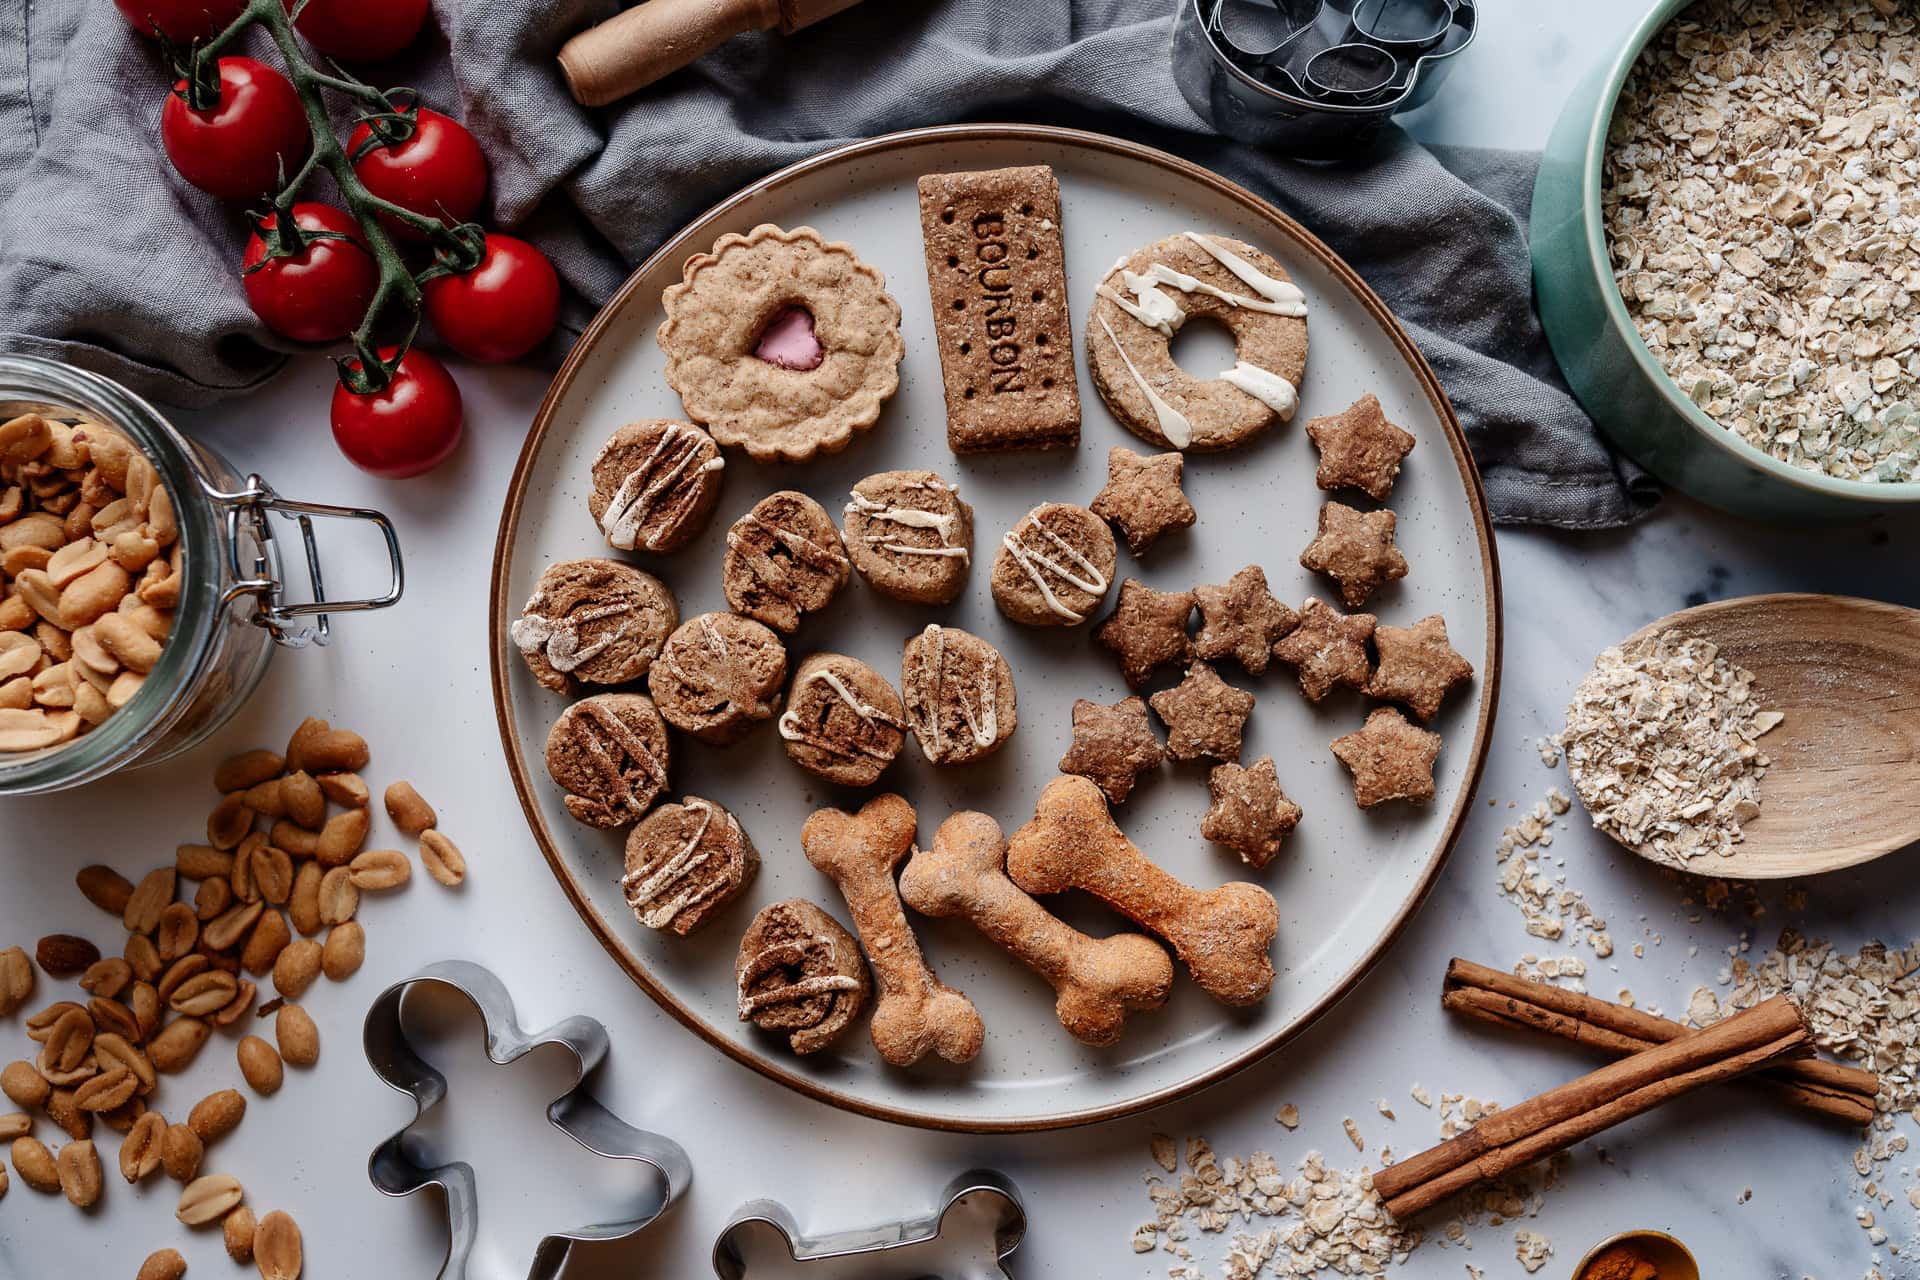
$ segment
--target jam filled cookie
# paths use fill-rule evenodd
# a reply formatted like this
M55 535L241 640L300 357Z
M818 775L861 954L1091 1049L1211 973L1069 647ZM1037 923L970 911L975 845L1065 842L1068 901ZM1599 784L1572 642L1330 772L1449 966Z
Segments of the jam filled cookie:
M721 445L743 447L755 460L799 462L844 448L855 433L871 427L898 386L898 366L904 354L898 303L886 293L882 273L859 260L847 244L826 241L810 226L788 231L762 224L746 236L731 233L687 261L683 281L663 292L665 318L656 335L666 358L665 379L680 395L689 418L706 427Z
M972 508L958 497L958 489L929 471L904 470L869 475L854 486L843 512L845 543L854 568L876 590L902 601L933 605L950 603L963 589L972 555Z
M649 690L661 715L670 725L712 746L729 746L739 741L757 725L772 718L779 709L787 671L786 649L777 635L761 623L730 613L707 613L688 620L669 636L649 676Z
M873 985L857 941L836 919L807 899L791 899L770 904L757 914L742 938L735 967L739 1018L763 1030L786 1035L792 1052L803 1056L830 1045L859 1017L869 1000Z
M682 422L654 419L621 426L604 444L592 464L589 509L611 547L667 554L682 547L705 527L716 505L726 465L716 442L702 430Z
M556 563L546 569L508 634L538 682L561 694L574 692L580 683L608 685L625 683L645 676L678 620L677 606L670 590L658 578L611 559L589 558Z
M1104 522L1084 508L1063 503L1047 503L1033 509L1005 535L991 571L991 594L1002 613L1015 622L1035 626L1073 626L1085 621L1110 589L1118 553L1113 535Z
M664 804L652 810L627 836L622 887L626 902L642 925L684 937L691 933L743 890L759 867L760 857L738 821L717 803L688 795L678 804Z
M865 663L841 654L822 653L809 656L796 672L788 697L788 708L779 718L777 728L789 757L804 770L828 782L851 787L871 786L901 752L907 728L902 700L885 678Z
M998 650L981 638L960 629L931 625L905 644L901 689L907 719L925 757L934 765L966 764L993 754L1013 732L1018 721L1012 670Z
M1256 247L1225 237L1188 231L1147 246L1116 265L1097 288L1086 336L1087 363L1093 383L1114 415L1132 432L1158 446L1205 451L1233 449L1294 414L1308 347L1306 300L1279 263ZM1193 315L1215 319L1230 331L1236 346L1236 365L1210 379L1199 378L1177 366L1170 353L1170 339Z
M776 492L763 499L729 528L722 564L722 592L734 611L788 634L796 630L803 614L820 611L848 580L851 566L839 533L826 511L806 494L791 490Z
M607 693L589 697L571 705L552 726L545 747L545 762L552 780L567 793L563 801L569 814L586 825L605 828L625 826L642 818L668 786L669 746L666 727L649 697L631 693Z

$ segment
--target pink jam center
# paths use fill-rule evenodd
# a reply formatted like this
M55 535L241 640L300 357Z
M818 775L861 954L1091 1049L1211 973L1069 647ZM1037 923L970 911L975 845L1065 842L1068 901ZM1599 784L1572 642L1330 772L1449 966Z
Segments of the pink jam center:
M776 313L765 328L753 353L757 358L785 369L803 371L817 369L824 359L824 351L815 334L813 316L800 306L788 306Z

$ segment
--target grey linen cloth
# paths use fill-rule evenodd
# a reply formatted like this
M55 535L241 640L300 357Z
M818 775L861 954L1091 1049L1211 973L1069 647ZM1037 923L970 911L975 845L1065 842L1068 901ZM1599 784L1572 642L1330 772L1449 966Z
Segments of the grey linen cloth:
M1174 84L1169 55L1174 0L876 0L795 36L748 35L610 110L583 110L567 96L552 57L565 38L615 11L613 0L436 0L430 28L396 66L366 69L375 83L411 85L473 129L492 160L491 223L528 234L552 256L572 292L562 325L575 333L630 269L691 216L750 180L838 143L900 128L965 120L1021 120L1082 126L1152 143L1226 174L1279 204L1328 241L1397 311L1437 371L1467 428L1496 520L1583 529L1623 525L1645 510L1656 494L1645 474L1610 452L1559 379L1532 308L1525 219L1535 160L1529 153L1426 149L1395 129L1368 155L1341 167L1297 163L1215 136L1190 109ZM280 366L286 346L263 330L246 307L236 267L246 228L242 214L188 187L170 168L156 134L167 75L155 50L101 0L0 0L0 347L39 352L100 370L162 400L193 406L255 386Z

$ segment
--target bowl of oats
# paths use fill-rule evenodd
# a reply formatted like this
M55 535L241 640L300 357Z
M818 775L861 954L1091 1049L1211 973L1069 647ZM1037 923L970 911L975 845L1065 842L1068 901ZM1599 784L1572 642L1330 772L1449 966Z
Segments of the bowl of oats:
M1532 201L1534 275L1543 325L1571 388L1598 424L1626 452L1672 486L1716 507L1756 519L1855 520L1920 500L1920 35L1920 11L1896 0L1659 0L1616 53L1575 88L1544 154Z

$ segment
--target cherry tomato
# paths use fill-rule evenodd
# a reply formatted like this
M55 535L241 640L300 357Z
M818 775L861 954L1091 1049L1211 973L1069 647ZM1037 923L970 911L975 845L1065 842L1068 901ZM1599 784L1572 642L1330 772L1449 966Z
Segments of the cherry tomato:
M377 394L357 394L342 384L334 389L330 415L333 434L340 451L354 464L371 473L390 478L412 477L432 469L450 455L461 438L463 426L462 400L457 384L438 359L418 350L409 350L402 358L390 384ZM395 347L380 351L382 360L391 359ZM359 368L357 359L348 367Z
M369 62L387 59L411 43L422 27L429 8L429 0L308 0L294 26L321 53L346 62ZM297 0L283 0L286 8L292 12Z
M178 81L160 113L163 146L176 169L189 183L217 197L236 200L251 199L276 189L283 173L289 177L302 165L312 141L302 103L290 81L278 71L249 57L219 58L220 94L218 102L205 111L193 109L184 97L186 81Z
M561 282L546 256L529 242L510 236L487 232L482 260L471 272L433 278L424 287L425 311L437 332L450 348L474 360L504 363L521 357L545 340L557 322Z
M350 213L323 203L303 202L293 205L294 224L302 230L338 233L349 238L310 238L299 252L290 256L271 257L265 233L276 228L278 214L269 214L249 239L243 259L243 284L250 307L270 330L294 341L313 343L333 342L349 335L360 322L376 291L379 269Z
M244 7L245 0L115 0L116 5L133 28L141 34L151 37L157 32L171 42L184 46L196 39L208 37L223 29L235 19Z
M449 227L472 219L484 197L488 176L487 162L475 139L460 123L435 111L419 107L413 136L395 146L374 145L362 156L361 151L372 132L364 122L352 131L347 150L357 175L371 193L419 214L441 218ZM390 231L406 240L425 240L424 234L393 219L385 219Z

